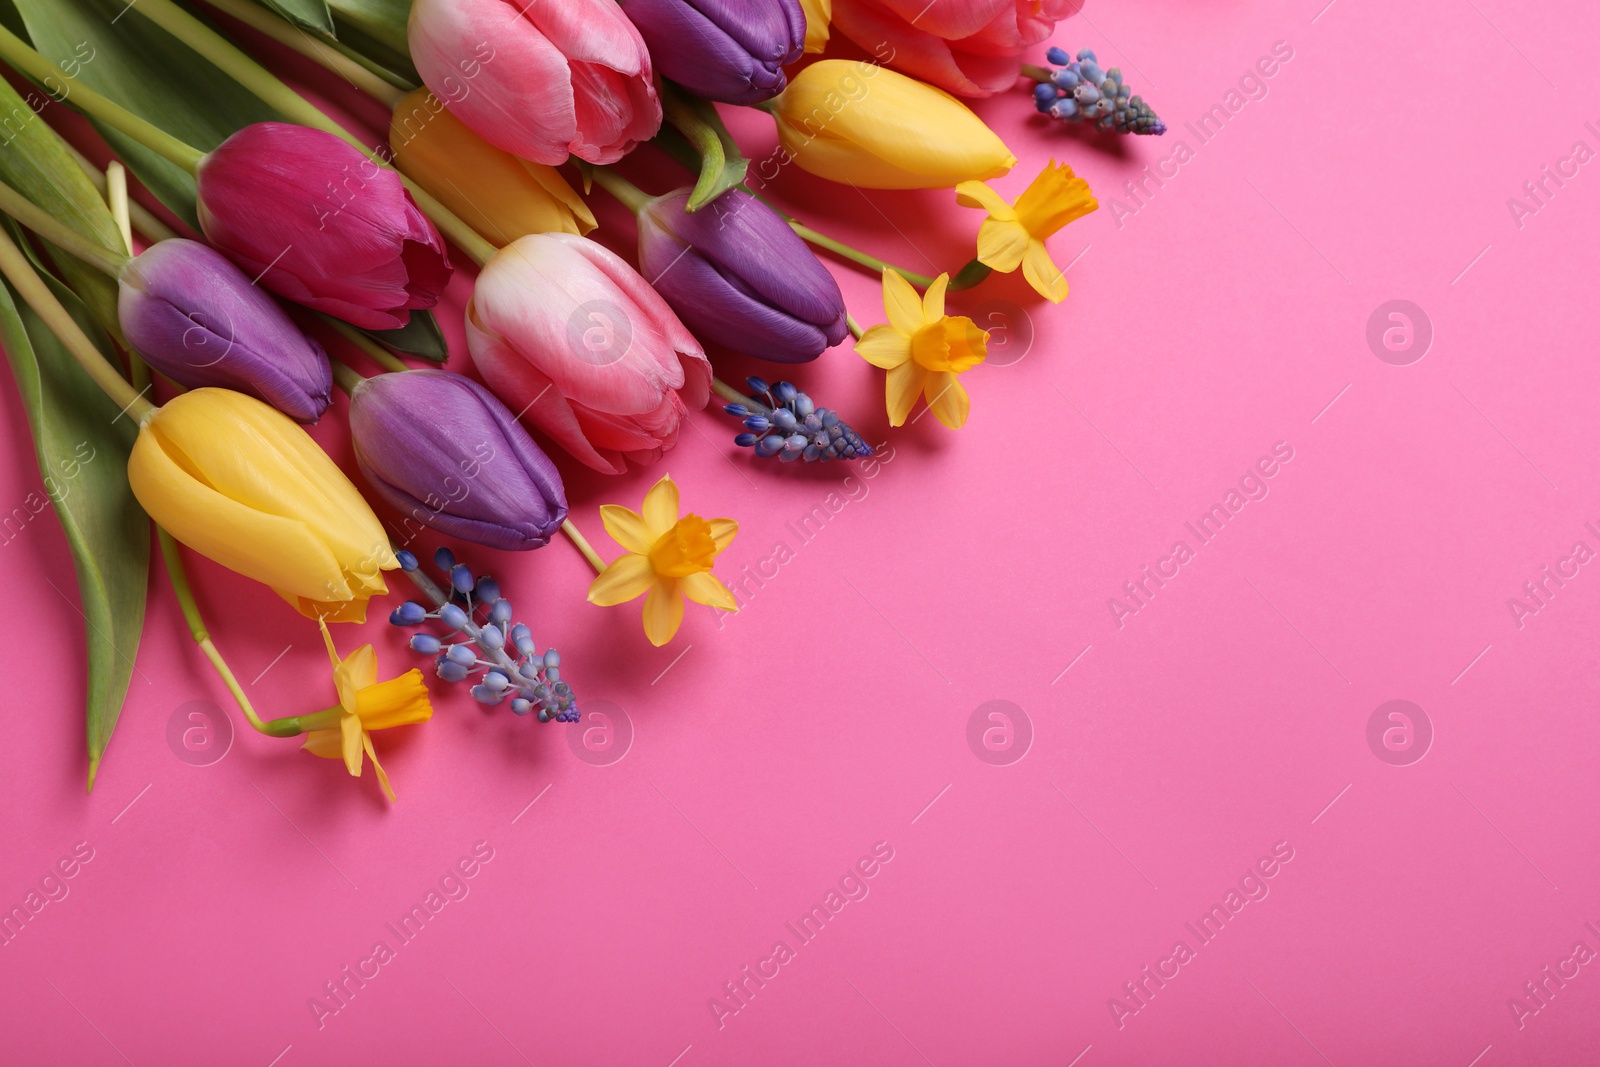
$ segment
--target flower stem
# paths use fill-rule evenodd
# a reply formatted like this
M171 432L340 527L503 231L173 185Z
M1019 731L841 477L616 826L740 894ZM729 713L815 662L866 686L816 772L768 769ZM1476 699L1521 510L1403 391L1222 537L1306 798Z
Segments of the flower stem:
M217 671L251 726L259 731L266 732L263 724L228 665L211 640L190 586L177 543L167 531L158 525L156 531L160 548L174 592L193 638Z
M305 57L343 78L354 87L393 109L408 90L397 86L343 53L325 46L305 30L249 0L207 0L208 4Z
M1038 65L1023 63L1020 70L1021 75L1040 83L1050 82L1052 78L1052 72L1047 68Z
M344 322L331 316L324 314L320 318L343 337L359 348L375 362L389 371L400 372L412 369L396 356L366 334Z
M224 37L169 0L139 0L132 8L176 37L229 76L254 95L292 121L328 132L351 144L380 166L392 166L386 156L375 152ZM466 223L418 185L402 175L400 179L421 210L431 218L441 231L481 267L497 250Z
M32 268L26 257L6 233L0 230L0 271L91 378L123 411L142 423L156 411L156 406L134 389L108 361Z
M129 199L126 169L120 161L112 160L109 164L106 172L107 186L103 193L107 199L109 208L116 222L122 239L124 252L129 256L133 255L133 238L129 207Z
M847 312L846 315L846 325L855 340L859 341L862 337L865 331L854 317Z
M633 213L637 215L652 198L642 190L606 166L594 166L591 171L594 181L619 201Z
M925 289L933 283L933 278L892 265L881 259L854 248L791 219L789 223L794 232L809 243L828 250L844 258L880 273L887 269L893 269L913 285Z
M201 152L106 97L79 83L73 86L70 95L74 107L133 138L177 165L193 173L202 158ZM41 83L63 78L64 74L50 61L0 25L0 57L21 72Z
M113 277L119 274L128 260L128 256L109 249L62 222L7 184L0 182L0 210L48 241L62 248L75 257Z
M257 727L265 735L277 737L291 737L319 729L332 729L338 727L340 719L344 713L342 706L337 705L311 714L285 717L269 720Z
M751 402L751 398L714 375L711 383L713 391L729 402L749 406Z
M178 237L178 233L138 202L130 198L127 205L129 216L134 228L152 243ZM66 147L102 195L109 197L109 187L107 175L68 143Z
M603 559L599 556L579 529L569 519L562 522L562 531L598 574L605 570L606 565Z
M335 384L348 396L357 387L366 377L338 358L330 356L330 363Z

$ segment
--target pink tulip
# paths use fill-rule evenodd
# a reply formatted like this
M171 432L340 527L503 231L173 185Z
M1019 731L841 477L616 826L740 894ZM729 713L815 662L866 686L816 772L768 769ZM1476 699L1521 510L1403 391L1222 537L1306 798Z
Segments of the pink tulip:
M266 290L366 329L392 329L406 326L412 309L432 308L453 272L442 237L404 189L399 175L330 133L299 125L264 121L241 129L204 157L196 174L201 228L212 245Z
M638 32L614 0L414 0L407 30L413 62L429 89L466 125L488 142L514 155L546 165L560 165L570 154L595 164L612 164L639 143L654 136L661 123L661 106L655 91L650 57Z
M591 241L568 233L526 235L501 250L481 271L465 316L469 351L483 378L507 405L583 463L604 473L624 473L629 463L650 464L675 445L685 412L707 404L712 371L702 348L656 292L620 257Z
M1022 51L1047 39L1056 23L1080 10L1083 0L943 0L929 5L926 0L833 0L832 24L853 41L884 59L887 64L955 94L970 97L989 96L1012 87L1018 77Z

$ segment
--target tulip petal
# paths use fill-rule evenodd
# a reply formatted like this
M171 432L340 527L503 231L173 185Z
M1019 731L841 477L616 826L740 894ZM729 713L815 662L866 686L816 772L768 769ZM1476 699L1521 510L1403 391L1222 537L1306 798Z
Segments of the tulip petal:
M977 260L996 271L1007 272L1015 271L1022 262L1030 240L1028 232L1019 222L998 220L991 217L981 224L977 241Z
M680 503L678 487L669 476L664 476L645 494L641 514L653 542L677 523L680 516Z
M610 535L618 544L631 553L648 553L655 539L650 534L648 526L639 514L623 506L607 504L600 507L600 516L603 524Z
M952 429L960 429L967 419L970 404L968 394L960 383L956 374L949 372L933 372L928 375L923 390L930 408L941 423Z
M658 578L651 586L643 610L643 625L646 636L655 645L659 647L671 640L680 627L684 613L684 604L680 592L678 580Z
M709 572L700 572L686 577L680 580L680 586L684 596L697 603L727 611L738 611L738 603L726 586Z
M912 286L902 275L890 268L885 268L882 279L884 308L889 324L900 332L908 335L913 334L925 324L921 300Z
M1054 264L1042 240L1034 240L1029 242L1022 266L1024 277L1039 294L1056 303L1061 302L1068 294L1069 287L1062 270Z
M888 370L886 377L886 390L887 408L891 426L902 426L922 389L927 372L914 361L908 361Z
M716 546L717 553L721 553L734 538L738 530L738 523L734 520L726 518L714 518L707 520Z
M856 343L855 352L872 365L888 370L898 366L911 359L911 339L891 325L879 324L868 328Z
M634 599L650 588L655 579L647 556L629 552L608 565L606 569L593 580L587 595L589 601L599 606L610 606Z

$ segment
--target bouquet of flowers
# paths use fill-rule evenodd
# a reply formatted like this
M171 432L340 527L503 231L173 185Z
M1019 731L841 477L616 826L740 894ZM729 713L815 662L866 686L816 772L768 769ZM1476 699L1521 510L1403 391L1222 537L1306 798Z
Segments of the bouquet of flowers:
M1161 134L1160 119L1090 52L1048 51L1049 68L1022 62L1075 7L1070 0L952 0L931 8L895 0L305 0L4 0L17 17L0 21L0 109L9 115L0 163L0 337L27 410L43 477L82 476L78 492L50 496L73 551L86 626L88 782L91 788L125 695L144 615L152 531L194 639L255 729L374 775L393 799L372 735L432 717L429 683L422 669L383 679L372 644L342 655L331 628L362 620L397 570L415 589L389 613L440 682L467 682L475 700L545 722L577 722L582 708L556 649L539 646L497 584L440 547L427 566L408 548L422 532L500 550L532 551L564 536L595 569L586 599L604 608L643 597L643 629L656 646L673 640L688 602L737 609L714 566L739 526L685 509L678 484L663 474L637 507L602 505L598 521L622 551L607 563L584 537L549 449L602 476L659 463L714 393L737 428L730 442L764 467L867 459L875 450L840 417L790 382L749 377L739 389L719 378L708 352L805 365L849 341L865 365L881 369L889 425L902 426L920 401L946 428L961 428L971 405L962 376L985 359L988 334L946 306L947 295L1017 268L1045 300L1061 302L1068 288L1046 245L1052 234L1097 207L1087 183L1053 160L1013 202L986 185L1018 159L960 98L1012 91L1023 77L1042 116L1114 134ZM896 267L788 216L769 200L722 118L733 107L770 114L780 147L771 164L866 189L951 189L951 205L981 210L972 262L932 277ZM281 718L258 716L202 620L184 567L186 550L263 583L320 628L333 672L327 707ZM300 52L391 113L387 144L369 144L262 65L241 43ZM466 353L449 354L432 311L456 268L453 253L477 269L465 315ZM862 328L823 258L881 276L884 321ZM356 471L343 471L303 429L328 413L335 388L345 393ZM592 239L596 187L635 217L634 262ZM630 155L629 173L649 175L660 191L644 191L614 168ZM833 28L866 53L829 45Z

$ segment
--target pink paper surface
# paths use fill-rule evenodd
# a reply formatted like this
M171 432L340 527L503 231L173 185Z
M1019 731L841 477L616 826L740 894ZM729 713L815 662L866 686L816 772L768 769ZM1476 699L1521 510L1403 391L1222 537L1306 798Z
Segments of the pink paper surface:
M1053 308L1011 276L950 301L993 331L990 363L966 376L973 416L958 434L926 418L888 435L879 373L842 348L790 375L887 451L873 471L761 464L731 445L732 420L708 410L657 469L606 480L563 460L577 521L609 557L597 505L632 503L669 470L695 512L738 518L742 529L717 566L745 604L734 618L693 607L676 642L657 650L641 634L638 606L588 607L585 563L564 543L525 557L473 551L564 662L582 703L610 723L543 727L439 686L433 723L378 740L400 802L283 742L240 729L212 763L185 763L169 733L228 696L192 646L158 564L131 693L93 795L83 794L80 634L70 557L49 513L5 534L10 714L0 756L0 906L22 905L63 857L93 855L0 950L5 1062L85 1064L589 1064L1566 1065L1594 1062L1600 1027L1600 867L1595 713L1600 513L1593 285L1600 262L1600 95L1593 5L1496 0L1193 2L1092 3L1052 40L1119 66L1173 128L1166 137L1110 140L1043 122L1022 91L975 105L1022 160L996 187L1014 196L1053 155L1090 180L1102 207L1051 241L1073 293ZM191 570L212 630L260 709L289 715L334 701L318 634L264 589L196 558ZM791 212L916 270L954 269L969 256L979 217L942 192L892 195L827 185L788 169L771 192ZM0 504L41 490L19 403L4 388ZM341 647L373 640L386 669L416 664L380 607L367 627L338 629ZM875 280L833 263L857 318L882 320ZM771 123L753 112L734 123L753 160L771 150ZM466 270L439 316L459 349ZM632 243L628 221L595 192L613 248ZM337 416L316 433L343 463L350 453ZM1205 540L1190 528L1216 504L1228 521ZM1228 919L1208 941L1195 932L1215 904ZM784 370L720 359L723 377ZM416 905L429 917L407 941L395 931ZM797 924L819 904L828 919L808 941ZM1203 137L1193 128L1216 104L1226 122Z

